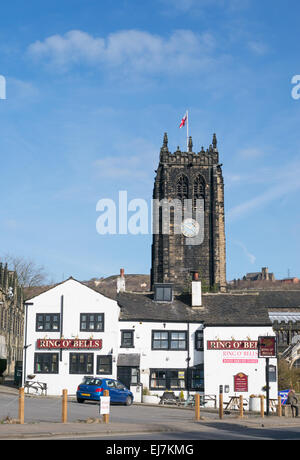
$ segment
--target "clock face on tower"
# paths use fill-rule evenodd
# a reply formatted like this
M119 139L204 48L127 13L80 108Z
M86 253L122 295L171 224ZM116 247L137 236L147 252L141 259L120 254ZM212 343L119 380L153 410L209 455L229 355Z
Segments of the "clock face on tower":
M200 228L199 223L195 220L191 218L188 218L183 221L181 225L181 230L183 235L188 238L192 238L197 236L199 232Z

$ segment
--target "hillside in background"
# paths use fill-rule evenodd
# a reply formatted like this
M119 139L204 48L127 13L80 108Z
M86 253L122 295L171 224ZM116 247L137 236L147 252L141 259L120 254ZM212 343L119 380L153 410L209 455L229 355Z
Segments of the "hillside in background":
M300 283L296 284L286 284L280 281L250 281L238 280L238 282L229 282L227 285L228 291L249 291L247 290L255 291L264 290L268 291L273 290L287 291L296 290L300 290ZM100 293L110 298L115 298L117 293L117 279L119 275L115 275L105 278L99 278L101 279L94 278L87 281L83 281L83 283ZM150 276L143 274L125 274L126 286L126 291L131 292L146 292L150 291ZM47 286L29 287L24 289L24 295L25 299L30 299L55 286L56 285L45 285Z
M82 281L82 283L90 287L100 293L110 298L115 298L117 293L117 279L119 275L115 275L107 278L99 278L101 279L94 278L88 281ZM125 276L126 282L126 291L133 292L146 292L150 290L150 275L128 274ZM25 300L30 299L42 293L55 286L60 283L57 284L24 288L24 296Z

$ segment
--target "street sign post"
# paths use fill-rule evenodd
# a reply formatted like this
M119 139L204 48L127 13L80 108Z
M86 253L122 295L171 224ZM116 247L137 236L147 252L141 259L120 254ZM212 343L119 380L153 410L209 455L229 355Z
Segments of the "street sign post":
M266 400L267 398L266 405L266 415L269 416L270 407L269 406L270 397L269 394L270 374L269 370L270 367L269 362L270 358L277 358L277 343L276 336L259 336L258 339L258 358L266 358Z
M109 392L108 390L104 390L104 396L101 396L100 398L99 409L100 415L103 415L103 423L107 424L109 423L110 405L110 401Z

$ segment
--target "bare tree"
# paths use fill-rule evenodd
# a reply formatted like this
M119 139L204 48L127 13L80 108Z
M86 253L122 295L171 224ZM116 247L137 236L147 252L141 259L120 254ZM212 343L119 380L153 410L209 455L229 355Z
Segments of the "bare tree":
M7 263L9 270L15 271L17 274L18 282L21 286L26 287L41 286L47 284L48 276L43 266L39 266L35 261L21 257L16 256L9 254L5 254L3 258L1 258L2 263Z

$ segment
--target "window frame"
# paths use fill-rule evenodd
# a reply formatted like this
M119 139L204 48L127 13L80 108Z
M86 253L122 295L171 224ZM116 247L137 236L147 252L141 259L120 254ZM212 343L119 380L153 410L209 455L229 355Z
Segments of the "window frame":
M154 298L155 302L168 303L172 302L173 300L173 285L171 284L162 283L158 283L154 285ZM158 298L158 294L157 296L159 290L162 290L162 296L159 296L162 298ZM168 292L168 294L165 293Z
M100 313L96 312L97 313L80 313L80 332L95 332L93 333L100 332L104 332L105 326L105 317L104 313ZM98 320L91 321L90 318L92 316L96 316L94 317L100 316L102 317L102 321L98 321ZM87 323L87 327L85 329L81 327L83 323ZM102 328L101 329L97 329L97 324L102 324ZM91 322L95 324L95 328L94 329L90 327ZM83 322L82 318L83 316L87 316L87 320Z
M94 373L94 353L69 353L69 375L93 375ZM80 361L80 356L84 356L85 360L84 365L85 365L85 369L81 372L79 368L80 366L79 359ZM72 365L73 367L72 358L74 356L76 356L77 360L76 365L78 370L76 372L72 372ZM92 368L90 372L87 369L89 363L88 361L88 357L92 355L91 365L92 363Z
M97 355L96 370L96 374L99 375L112 375L113 370L112 355ZM100 368L100 362L101 358L110 358L109 363L107 364L102 365L103 367L108 366L109 366L109 368L110 372L100 372L99 366Z
M36 313L36 332L60 332L61 328L61 317L60 313ZM51 327L49 328L51 329L46 329L45 327L46 321L47 323L46 318L48 316L50 316L50 320L49 322ZM38 328L38 324L42 322L38 320L39 315L41 317L43 317L42 324L43 322L43 329ZM58 328L56 329L53 328L53 324L56 323L58 324ZM59 317L57 321L53 321L53 317L55 316Z
M204 351L204 337L203 330L204 329L195 331L195 350L198 351ZM201 345L199 347L199 343L200 341ZM201 335L201 337L200 338L197 336Z
M204 392L204 383L205 379L204 370L204 365L202 364L193 367L189 369L189 389L192 391ZM195 382L198 382L198 385L195 384Z
M155 368L151 368L149 378L149 389L153 391L179 391L183 390L183 391L187 389L187 381L188 377L187 373L187 369L177 369ZM152 386L153 380L165 381L165 386ZM177 380L177 383L181 381L185 382L183 386L171 386L170 384L171 380ZM159 377L155 379L151 377L154 372L159 373L165 373L165 378ZM178 376L179 372L184 372L184 377L182 380ZM177 373L177 377L175 378L171 376L172 371Z
M155 351L187 351L188 347L188 336L187 331L183 330L152 330L151 350ZM154 334L156 333L163 333L168 334L168 347L166 348L160 348L154 347L154 342L159 340L159 339L154 339ZM173 341L178 341L179 343L184 341L185 343L185 347L183 348L178 347L178 348L171 347L172 342L175 342ZM172 339L172 334L184 334L185 336L184 340L182 339ZM160 339L160 341L162 341L162 339Z
M34 354L34 373L37 374L59 374L59 353L47 353L43 352L43 353L38 352ZM43 369L39 371L40 370L37 370L38 359L41 355L44 358L48 358L52 357L50 361L50 369L52 368L53 362L53 358L55 355L56 357L56 370L54 371L51 370L47 372L46 373L44 367L46 362L42 362L43 366Z
M121 330L121 343L120 348L133 348L135 347L134 342L134 330L130 329L125 329L127 330ZM129 346L124 343L124 334L126 333L130 333L131 335L131 345L129 345Z

